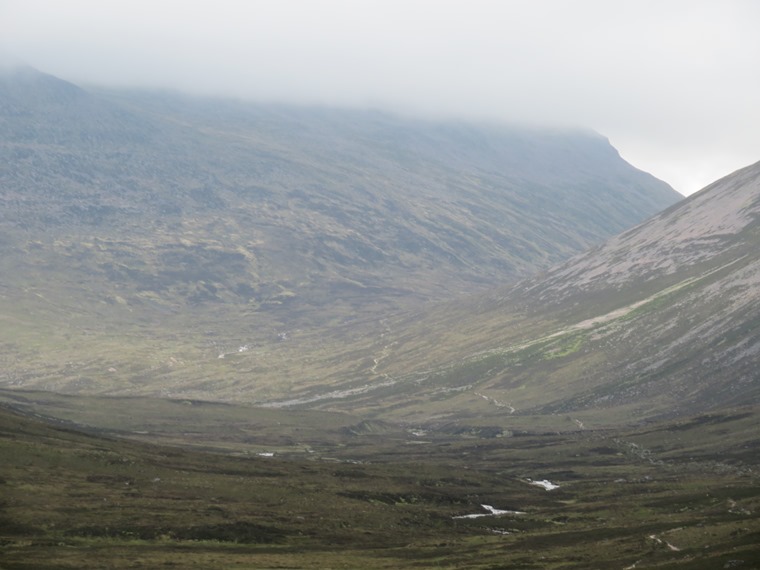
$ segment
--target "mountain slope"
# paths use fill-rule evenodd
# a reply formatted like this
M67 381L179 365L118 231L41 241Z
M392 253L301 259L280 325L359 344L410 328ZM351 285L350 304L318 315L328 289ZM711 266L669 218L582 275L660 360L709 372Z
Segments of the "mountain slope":
M39 233L38 249L64 257L70 270L122 287L137 307L149 291L170 308L205 301L265 302L286 289L293 304L330 303L324 296L344 288L393 297L405 292L417 298L441 298L529 273L590 246L673 203L679 196L662 183L626 164L606 141L593 133L505 129L418 122L371 113L269 107L128 93L90 93L51 77L28 70L7 80L1 92L4 166L2 173L4 230L23 229Z
M379 319L391 312L500 285L560 261L672 204L680 197L665 184L625 163L605 139L591 132L542 130L417 121L370 112L259 105L142 92L87 90L28 68L0 76L0 315L4 319L3 348L7 381L71 389L138 390L205 382L230 373L214 369L208 361L247 346L268 351L254 367L259 371L281 340L313 331L318 352L333 351L357 332L334 327ZM323 347L325 330L336 331L338 346ZM255 384L274 381L274 370L256 374ZM172 375L172 380L156 379L157 370ZM307 366L292 376L310 376Z
M374 351L382 356L369 378L300 398L300 402L336 408L349 408L407 420L429 418L509 423L519 415L567 414L582 424L597 422L617 423L760 402L760 178L760 162L732 174L641 225L545 273L499 293L476 299L443 305L408 320L391 323L396 335L387 335Z

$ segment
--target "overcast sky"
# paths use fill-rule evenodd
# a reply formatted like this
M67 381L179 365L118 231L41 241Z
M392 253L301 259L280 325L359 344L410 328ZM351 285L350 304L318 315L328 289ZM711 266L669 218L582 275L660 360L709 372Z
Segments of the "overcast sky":
M740 167L760 160L760 0L343 0L0 0L0 59L21 60L41 70L78 83L177 88L181 90L254 99L367 107L434 116L580 126L591 128L606 136L629 162L660 177L686 195Z

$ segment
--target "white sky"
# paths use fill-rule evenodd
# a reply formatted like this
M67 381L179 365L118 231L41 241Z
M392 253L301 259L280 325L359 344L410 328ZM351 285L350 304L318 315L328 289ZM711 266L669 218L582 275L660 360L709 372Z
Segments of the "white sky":
M206 0L0 0L0 59L19 59L39 69L78 83L176 88L181 90L270 101L371 107L422 115L583 126L607 136L626 159L688 194L740 167L760 160L760 0Z

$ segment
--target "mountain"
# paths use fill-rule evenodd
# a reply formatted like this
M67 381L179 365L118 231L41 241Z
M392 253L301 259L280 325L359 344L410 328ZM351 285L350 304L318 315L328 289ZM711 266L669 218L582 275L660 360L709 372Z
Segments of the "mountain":
M374 413L406 421L494 422L498 425L519 424L521 417L565 417L569 426L610 425L724 409L760 401L760 167L759 162L730 175L640 225L544 273L493 294L440 306L388 325L396 332L375 344L376 364L362 379L303 395L288 402Z
M32 69L0 75L0 531L3 568L245 567L476 568L750 568L758 565L760 487L757 483L760 349L759 284L760 163L741 170L600 245L569 257L675 201L669 188L625 164L603 138L587 133L422 122L366 112L267 106L121 91L85 90Z
M247 375L274 380L278 367L302 366L302 360L268 358L285 340L309 334L309 350L331 354L358 335L356 325L374 323L391 313L503 285L559 262L675 203L680 197L670 187L624 162L605 138L587 131L538 129L413 120L370 111L306 108L193 98L175 94L82 88L28 67L0 73L0 313L4 321L0 347L7 383L70 390L163 391L218 381L241 385L240 371L219 370L216 357L252 347L264 352ZM312 376L307 365L297 375Z

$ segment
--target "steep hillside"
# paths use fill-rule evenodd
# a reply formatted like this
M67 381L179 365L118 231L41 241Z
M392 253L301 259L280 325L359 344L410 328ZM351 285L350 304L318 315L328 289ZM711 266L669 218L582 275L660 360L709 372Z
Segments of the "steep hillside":
M360 410L412 421L427 419L495 422L507 426L519 415L566 415L569 426L597 425L684 414L760 401L760 162L720 180L673 208L540 276L524 281L508 290L482 298L443 305L407 320L387 324L395 330L374 347L375 364L361 380L284 401L285 405L303 404Z
M141 92L86 90L29 68L0 76L0 317L4 322L0 340L6 383L43 385L71 390L143 391L227 379L241 393L275 379L294 359L271 360L268 349L300 335L315 333L310 350L335 352L356 335L355 322L373 322L391 312L500 285L562 260L674 203L679 197L670 187L624 162L606 140L593 133L415 121L372 112L260 105ZM245 374L211 367L209 361L228 353L256 347L267 350ZM285 378L312 376L307 364ZM335 372L333 365L322 367L317 375ZM336 339L324 347L325 330Z
M606 140L592 133L493 128L405 120L376 113L260 106L136 93L93 93L27 69L5 79L0 89L2 146L3 230L28 264L57 258L65 270L55 281L96 280L91 292L104 300L116 291L135 309L153 302L171 310L208 302L230 302L270 307L286 304L291 312L343 302L356 311L369 301L393 307L404 299L441 299L452 294L492 286L560 260L622 230L675 202L679 196L664 184L624 163ZM36 239L11 234L15 229L33 233Z

